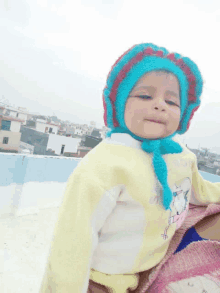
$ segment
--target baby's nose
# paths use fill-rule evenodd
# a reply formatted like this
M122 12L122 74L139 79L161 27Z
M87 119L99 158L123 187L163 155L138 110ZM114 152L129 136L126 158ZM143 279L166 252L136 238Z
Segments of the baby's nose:
M165 110L167 105L166 104L165 100L162 98L157 98L159 99L155 99L154 102L154 108L160 110Z

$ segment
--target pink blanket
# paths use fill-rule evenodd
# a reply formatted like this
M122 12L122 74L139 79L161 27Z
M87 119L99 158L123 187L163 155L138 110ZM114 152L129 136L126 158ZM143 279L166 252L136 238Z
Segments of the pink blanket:
M151 293L160 292L158 293L185 292L189 293L202 292L211 293L216 292L220 292L220 242L212 240L195 242L189 244L186 248L175 254L174 253L179 245L186 231L198 222L207 216L218 213L220 213L220 204L211 204L207 206L198 206L190 204L188 214L183 224L176 232L171 242L165 257L164 257L163 261L149 271L140 273L140 279L138 287L135 291L131 291L129 292L144 293Z

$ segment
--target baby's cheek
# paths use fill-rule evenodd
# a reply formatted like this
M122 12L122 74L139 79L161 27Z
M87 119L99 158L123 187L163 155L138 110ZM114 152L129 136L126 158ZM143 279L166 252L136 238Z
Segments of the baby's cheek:
M176 109L173 109L170 114L170 118L174 121L172 122L175 122L179 124L180 120L180 110Z
M170 109L171 111L171 113L176 114L174 115L180 116L181 112L179 107L175 106L174 106Z

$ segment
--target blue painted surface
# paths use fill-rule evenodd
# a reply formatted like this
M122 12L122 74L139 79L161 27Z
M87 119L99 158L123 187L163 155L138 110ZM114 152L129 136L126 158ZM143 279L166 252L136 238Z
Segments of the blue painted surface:
M199 171L199 172L205 180L210 181L214 183L216 182L220 182L220 176L213 174L202 171Z
M23 184L29 182L40 182L51 181L63 183L67 181L70 175L76 167L81 160L76 160L67 158L49 157L35 157L15 154L0 154L0 186L7 186L13 184Z
M29 182L47 182L49 181L63 183L67 182L69 177L80 161L81 160L77 160L66 158L53 157L37 156L28 156L21 154L8 154L0 153L0 186L8 186L12 184L23 184ZM214 175L206 172L200 171L200 173L203 177L205 179L212 182L220 182L220 176Z

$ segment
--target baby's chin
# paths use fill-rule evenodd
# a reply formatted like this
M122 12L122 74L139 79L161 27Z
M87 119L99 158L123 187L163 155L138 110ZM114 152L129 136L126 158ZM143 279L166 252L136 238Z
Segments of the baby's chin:
M132 133L139 137L144 138L142 139L155 140L162 139L170 136L175 133L176 129L173 128L171 129L164 125L149 122L150 125L146 125L145 123L141 125L139 125L139 127L128 128Z
M142 133L136 134L136 135L145 139L154 140L156 140L168 137L174 133L175 132L171 132L169 133L156 134Z

